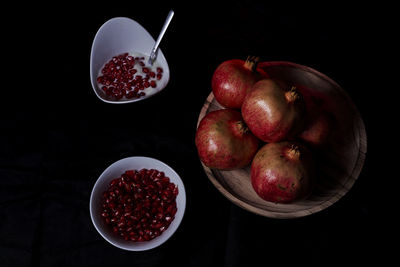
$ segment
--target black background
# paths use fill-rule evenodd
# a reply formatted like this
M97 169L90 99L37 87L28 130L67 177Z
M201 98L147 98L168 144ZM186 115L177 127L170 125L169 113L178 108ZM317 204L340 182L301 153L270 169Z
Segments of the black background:
M0 120L0 266L166 266L270 266L275 265L342 266L346 263L358 264L387 260L391 254L387 252L386 238L395 233L386 226L396 214L383 212L382 205L388 199L381 194L386 188L376 179L386 179L380 163L378 136L381 132L375 125L384 123L374 109L380 100L376 95L375 66L379 66L384 50L376 48L383 35L377 17L386 17L385 9L368 6L351 7L329 3L319 6L293 6L285 1L279 8L271 2L231 1L225 4L193 3L122 2L112 1L108 3L92 2L83 6L71 3L47 5L32 4L2 9L13 18L3 22L4 66ZM361 175L349 193L328 209L304 218L285 220L270 219L250 213L234 205L218 192L207 178L200 164L194 142L197 119L201 108L211 89L210 85L212 73L221 62L235 58L243 59L248 55L259 55L264 61L283 60L310 66L331 77L346 90L360 111L366 127L368 140L368 153ZM185 216L177 232L162 246L145 252L127 252L114 247L101 238L93 226L89 214L89 198L92 187L103 170L115 161L128 156L146 156L156 158L168 164L180 174L186 187L187 203ZM175 16L160 46L170 65L171 77L168 86L159 94L144 101L125 105L112 105L100 101L92 90L89 77L89 61L92 42L99 27L111 17L124 16L137 20L156 39L169 9L174 9Z

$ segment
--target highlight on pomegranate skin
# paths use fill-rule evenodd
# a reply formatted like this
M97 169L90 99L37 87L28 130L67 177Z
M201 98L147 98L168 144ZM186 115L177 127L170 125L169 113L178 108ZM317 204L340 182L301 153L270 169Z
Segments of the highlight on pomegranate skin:
M154 93L154 90L157 86L157 82L161 80L163 76L163 69L155 62L153 66L146 65L146 57L139 53L135 56L128 53L124 53L114 57L104 65L97 79L99 86L104 92L108 96L115 100L119 100L123 98L129 99L142 97L146 95L146 93Z
M101 215L106 224L111 228L113 232L125 240L129 240L135 242L147 241L155 238L163 233L169 226L174 219L177 209L176 198L178 194L178 187L170 181L169 177L165 176L164 172L153 169L142 169L140 170L127 170L119 177L114 179L110 182L109 187L103 194L102 211Z

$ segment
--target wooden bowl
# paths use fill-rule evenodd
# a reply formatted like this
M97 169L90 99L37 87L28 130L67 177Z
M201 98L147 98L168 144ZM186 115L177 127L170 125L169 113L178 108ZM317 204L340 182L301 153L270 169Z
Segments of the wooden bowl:
M359 112L346 92L335 82L325 75L311 68L290 62L263 62L258 65L263 68L272 79L278 79L297 86L303 95L307 105L312 102L333 116L333 126L328 141L323 148L312 148L317 168L317 172L314 189L308 198L288 204L272 203L260 198L253 189L250 178L250 165L242 169L227 171L208 168L202 163L207 176L217 189L226 197L235 204L251 212L264 216L274 218L294 218L309 215L325 209L336 202L350 190L359 175L365 160L367 145L365 127ZM212 92L204 103L199 116L197 126L203 117L209 112L223 108L215 99Z

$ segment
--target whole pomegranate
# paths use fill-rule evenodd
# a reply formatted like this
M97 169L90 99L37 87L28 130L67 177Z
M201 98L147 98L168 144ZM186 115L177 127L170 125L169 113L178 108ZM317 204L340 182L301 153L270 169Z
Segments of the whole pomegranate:
M250 132L242 119L240 112L230 109L221 109L209 113L200 121L195 138L195 143L201 160L207 167L226 170L244 167L250 163L258 148L259 140Z
M277 142L287 138L291 138L301 130L303 121L302 116L304 112L304 104L300 93L293 86L290 90L286 91L278 85L278 83L270 79L264 79L257 82L246 96L241 109L242 115L244 120L253 134L260 139L266 142Z
M325 112L319 112L312 115L306 126L304 131L300 133L300 138L310 144L314 146L319 146L324 145L327 141L328 137L330 133L332 121L331 117Z
M235 59L226 61L220 64L215 71L212 78L212 90L217 101L224 107L231 108L240 109L247 93L251 88L255 82L266 76L266 72L256 66L259 59L256 57L248 57L246 61Z
M251 179L252 185L256 193L263 199L267 201L282 203L288 203L305 196L310 192L313 172L313 166L310 152L303 146L299 144L285 141L278 143L270 143L265 145L258 151L253 160L251 167Z

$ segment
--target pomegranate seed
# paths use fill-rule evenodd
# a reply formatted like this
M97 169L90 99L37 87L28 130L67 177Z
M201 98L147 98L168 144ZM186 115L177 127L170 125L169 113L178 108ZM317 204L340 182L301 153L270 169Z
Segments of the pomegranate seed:
M150 70L148 69L150 68L144 67L142 69L143 74L144 73L149 73Z
M164 70L160 67L157 67L156 71L158 72L156 73L162 73L163 71Z
M156 83L153 79L150 83L150 85L153 89L154 88L156 87Z
M115 94L120 94L121 91L120 88L114 88L113 86L112 92Z
M137 94L133 91L131 91L127 93L126 96L126 97L130 99L131 98L135 97L136 95Z
M178 195L179 191L177 186L175 186L175 188L173 190L173 195L176 196Z
M160 74L159 72L156 76L157 80L161 80L162 76L161 72Z
M135 173L135 171L131 170L127 170L125 173L128 177L133 178L133 177Z

